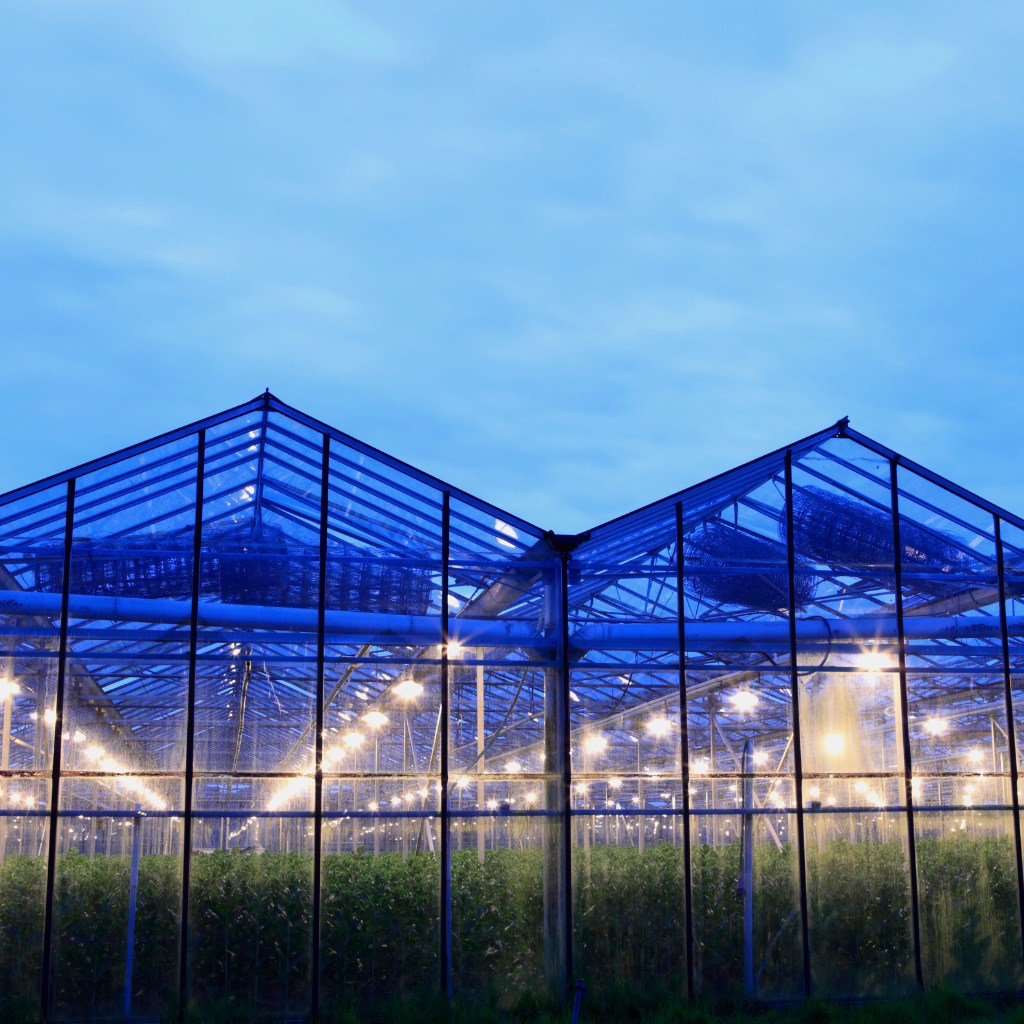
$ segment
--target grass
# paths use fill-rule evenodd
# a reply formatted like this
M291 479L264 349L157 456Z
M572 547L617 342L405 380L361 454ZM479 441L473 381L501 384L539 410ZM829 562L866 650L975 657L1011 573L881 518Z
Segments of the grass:
M579 1019L582 1024L973 1024L1024 1024L1024 1005L1015 998L995 1000L972 999L950 989L934 990L905 999L854 1004L816 999L799 1005L775 1007L749 1003L739 998L692 1004L679 996L644 994L627 987L618 987L583 998ZM496 1001L448 1002L434 994L391 997L368 1007L342 1002L326 1008L317 1024L571 1024L572 1002L559 1006L528 997L503 1010ZM218 1006L201 1014L189 1013L185 1024L270 1024L271 1017L257 1017L239 1007ZM175 1024L177 1016L164 1017L165 1024Z

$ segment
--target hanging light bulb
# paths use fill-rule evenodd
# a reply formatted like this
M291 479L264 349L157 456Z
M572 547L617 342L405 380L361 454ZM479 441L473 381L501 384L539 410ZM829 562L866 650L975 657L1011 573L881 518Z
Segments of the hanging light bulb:
M845 744L844 738L838 734L828 734L823 739L823 744L827 753L834 756L839 754L843 751Z
M414 698L423 692L424 686L411 679L406 679L395 686L393 692L398 696L404 699L410 699Z
M587 751L592 754L599 754L607 748L608 742L606 738L600 735L594 735L584 740L584 746Z
M387 716L378 711L370 711L363 716L364 721L373 728L378 728L386 724L389 720Z
M889 660L885 655L877 651L869 651L859 655L856 659L856 665L867 672L872 673L876 673L889 666Z
M732 694L729 699L736 709L741 712L751 711L759 702L757 695L747 690Z

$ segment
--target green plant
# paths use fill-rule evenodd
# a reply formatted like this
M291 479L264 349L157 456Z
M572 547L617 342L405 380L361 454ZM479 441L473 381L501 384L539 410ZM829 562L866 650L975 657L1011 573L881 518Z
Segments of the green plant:
M192 1012L227 1021L308 1012L313 859L304 853L245 854L233 851L198 855L192 859L189 939ZM438 970L440 866L436 853L412 855L326 854L322 861L320 985L323 1005L348 1014L428 999ZM644 848L597 846L573 851L574 966L590 989L588 1006L627 1004L645 1020L685 1001L685 868L681 846L661 842ZM848 996L892 996L907 992L914 982L907 855L898 839L870 844L812 837L806 853L813 984L818 993ZM453 983L458 1004L512 1019L540 1019L544 1008L544 852L539 849L495 849L480 863L475 850L456 850L451 857ZM1014 860L1009 838L920 838L917 848L925 978L929 985L949 983L965 991L1011 990L1022 984ZM98 1018L118 1016L123 1000L129 864L127 857L88 857L72 852L58 858L55 884L53 982L57 1015ZM719 1008L744 1006L743 900L736 895L739 846L696 844L692 852L694 955L699 997ZM758 843L754 863L754 965L760 998L798 998L802 990L802 953L796 856L791 846ZM133 1012L156 1015L175 1002L180 938L180 859L172 856L141 857L133 978ZM38 858L10 854L0 869L0 972L7 997L34 1005L38 998L46 864Z

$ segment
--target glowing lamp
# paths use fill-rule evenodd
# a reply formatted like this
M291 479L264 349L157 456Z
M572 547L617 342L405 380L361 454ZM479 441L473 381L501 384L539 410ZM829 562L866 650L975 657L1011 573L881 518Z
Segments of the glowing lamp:
M364 721L373 728L378 728L386 724L389 720L387 716L378 711L370 711L363 716Z
M411 699L416 697L423 692L423 686L410 678L401 682L394 687L394 693L398 696L404 699Z
M731 696L728 700L733 704L737 711L744 712L751 711L759 702L758 697L753 693L749 691L739 691Z
M876 651L870 652L866 652L857 657L856 662L856 666L868 672L878 672L890 666L886 655Z

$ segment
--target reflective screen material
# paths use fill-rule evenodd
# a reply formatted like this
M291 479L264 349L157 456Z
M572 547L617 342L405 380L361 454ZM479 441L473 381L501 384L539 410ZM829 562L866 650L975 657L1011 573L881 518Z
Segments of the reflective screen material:
M574 985L697 999L890 998L935 985L984 994L1021 987L1019 777L1024 718L1024 523L855 433L845 423L575 537L546 532L265 397L0 499L0 976L8 992L50 1020L157 1020L186 1002L197 1015L294 1020L437 993L510 1011L523 1000L563 996Z

